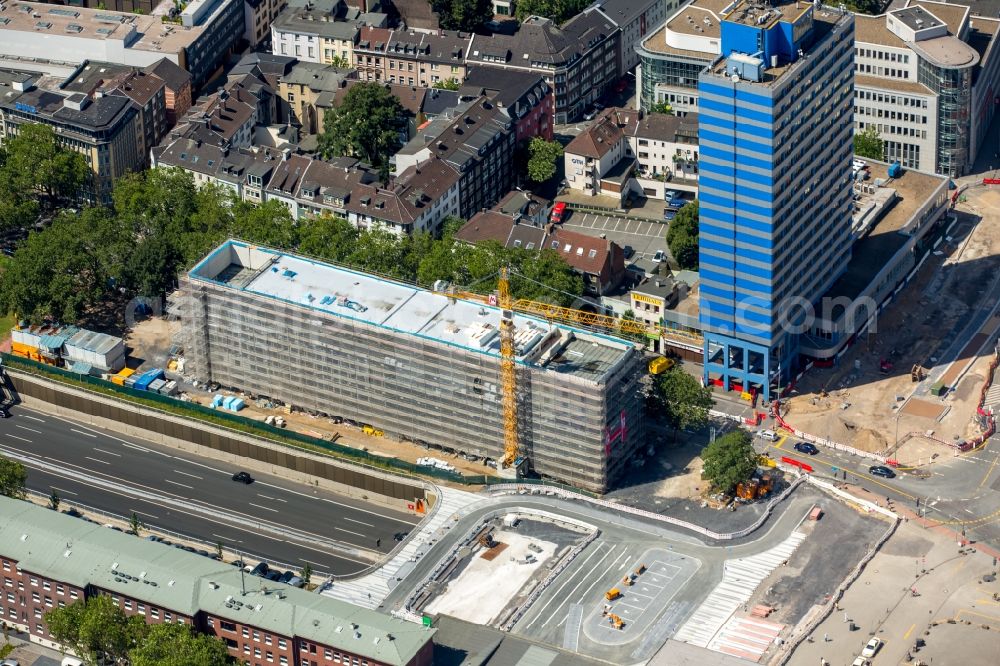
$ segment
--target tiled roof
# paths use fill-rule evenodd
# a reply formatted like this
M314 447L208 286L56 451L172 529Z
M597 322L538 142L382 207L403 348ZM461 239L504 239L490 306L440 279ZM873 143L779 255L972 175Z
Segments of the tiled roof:
M176 91L191 83L192 77L188 72L167 58L164 58L146 67L144 71L155 75L165 81L166 84L169 89Z
M634 128L638 121L638 111L624 109L608 108L603 111L595 120L566 146L564 152L599 159L609 152L617 143L623 139L626 133L634 133Z

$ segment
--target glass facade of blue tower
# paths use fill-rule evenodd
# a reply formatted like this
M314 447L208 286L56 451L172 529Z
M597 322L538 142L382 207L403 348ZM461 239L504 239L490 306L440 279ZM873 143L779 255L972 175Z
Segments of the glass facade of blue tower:
M756 391L767 401L798 367L798 335L807 332L813 308L846 267L850 257L850 233L852 206L851 165L853 150L853 16L840 10L807 3L764 3L741 0L725 11L721 29L721 56L699 76L700 208L700 322L704 330L705 381L729 390Z

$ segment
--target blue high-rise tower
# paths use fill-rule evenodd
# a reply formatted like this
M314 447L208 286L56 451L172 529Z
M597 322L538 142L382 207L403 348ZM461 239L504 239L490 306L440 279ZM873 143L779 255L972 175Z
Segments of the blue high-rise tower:
M704 331L705 380L730 390L757 391L766 401L798 366L798 336L809 331L811 309L845 269L850 258L852 202L851 165L853 150L853 14L811 3L738 0L722 13L720 57L699 76L700 321Z

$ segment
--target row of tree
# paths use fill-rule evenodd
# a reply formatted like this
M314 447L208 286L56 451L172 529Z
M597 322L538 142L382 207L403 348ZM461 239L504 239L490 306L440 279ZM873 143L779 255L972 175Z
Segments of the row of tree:
M697 270L699 263L699 201L695 200L681 208L670 222L666 238L667 244L672 256L681 269Z
M196 632L190 625L173 623L147 624L141 615L128 616L106 595L96 595L47 612L43 618L55 641L73 650L87 666L103 664L122 666L222 666L233 663L229 656L226 644L213 636Z
M399 237L380 229L360 231L343 219L326 216L295 221L285 206L273 200L260 205L234 200L229 192L213 186L196 187L190 175L184 171L156 169L127 176L116 183L112 206L62 211L48 228L31 234L8 261L0 282L0 309L36 323L50 316L67 323L104 316L132 297L162 295L174 286L178 272L193 264L224 239L234 237L283 250L297 252L427 287L441 279L485 293L495 288L498 268L507 263L517 272L510 286L517 297L568 304L583 291L583 282L555 251L532 252L519 248L507 249L495 242L470 246L454 241L453 233L463 221L451 218L441 239L425 234Z

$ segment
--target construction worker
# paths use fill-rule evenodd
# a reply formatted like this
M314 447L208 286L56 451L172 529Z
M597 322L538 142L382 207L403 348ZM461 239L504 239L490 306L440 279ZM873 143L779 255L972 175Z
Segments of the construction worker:
M376 543L376 548L379 549L380 549L381 543L381 539L379 538L377 538Z

